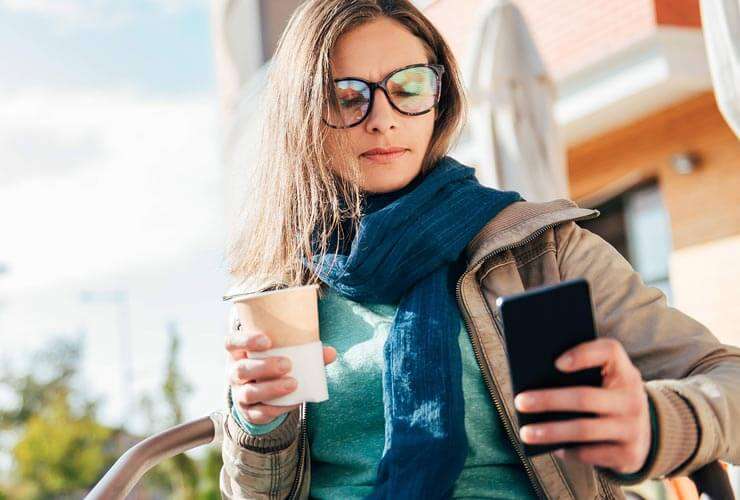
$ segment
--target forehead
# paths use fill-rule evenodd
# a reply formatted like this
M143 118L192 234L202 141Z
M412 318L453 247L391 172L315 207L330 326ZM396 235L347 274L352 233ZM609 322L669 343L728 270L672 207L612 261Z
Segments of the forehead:
M380 80L394 69L412 64L429 62L423 41L412 34L401 23L389 18L379 18L356 28L342 35L338 40L330 56L333 74L333 78L357 77L373 81Z

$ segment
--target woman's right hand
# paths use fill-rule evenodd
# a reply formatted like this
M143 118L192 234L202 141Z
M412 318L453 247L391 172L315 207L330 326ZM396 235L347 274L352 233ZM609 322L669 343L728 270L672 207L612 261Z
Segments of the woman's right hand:
M263 425L271 422L282 414L287 413L301 405L277 406L261 403L295 391L296 379L284 375L292 369L288 357L279 356L260 359L248 357L250 351L264 351L271 348L271 342L267 333L258 331L246 331L237 323L226 340L225 346L228 353L228 376L234 404L239 405L240 412L250 423ZM323 346L324 365L336 360L337 354L335 348Z

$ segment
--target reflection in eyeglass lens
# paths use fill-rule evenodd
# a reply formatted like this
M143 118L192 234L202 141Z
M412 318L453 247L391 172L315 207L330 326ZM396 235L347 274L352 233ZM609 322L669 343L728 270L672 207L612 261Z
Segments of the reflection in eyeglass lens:
M393 102L401 109L406 112L415 113L425 111L433 106L437 92L437 76L435 72L429 68L423 67L418 67L401 71L393 75L389 81L388 86Z
M368 86L363 82L355 80L344 80L335 83L335 91L338 102L339 109L331 109L327 120L330 124L340 126L348 126L357 122L363 118L368 109L370 98L370 91Z
M435 71L427 67L415 67L399 71L391 76L387 83L389 97L397 108L407 113L420 113L426 111L434 106L438 90L439 80ZM370 90L367 84L361 81L348 79L335 82L335 93L337 98L338 108L332 106L328 111L326 118L327 122L335 126L351 126L362 120L367 112L370 101Z

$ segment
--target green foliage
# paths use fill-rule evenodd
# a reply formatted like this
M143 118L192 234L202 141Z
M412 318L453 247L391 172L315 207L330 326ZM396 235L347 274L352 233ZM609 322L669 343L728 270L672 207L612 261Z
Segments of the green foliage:
M108 441L113 431L95 421L94 416L89 414L75 415L71 409L67 397L59 397L37 414L31 415L26 424L24 433L13 449L13 454L19 479L34 485L37 490L35 496L42 498L56 497L81 491L95 482L115 460L106 449Z
M110 449L110 440L115 430L96 422L96 401L88 398L75 387L81 352L81 340L57 339L29 357L28 369L15 374L8 363L3 363L3 373L0 377L0 387L14 395L15 403L0 409L0 429L17 438L8 451L13 459L13 484L5 486L3 495L13 498L54 498L77 497L99 478L114 461L117 450Z
M77 384L81 350L81 340L57 339L50 346L29 356L28 369L12 370L9 363L0 363L0 390L14 395L14 402L0 408L0 431L6 436L15 436L8 450L13 460L12 481L4 485L0 479L0 499L50 499L81 498L131 445L142 438L128 434L125 429L107 427L96 419L97 400L89 398ZM140 498L169 498L185 500L220 500L218 480L222 462L219 448L209 447L202 459L197 460L186 454L177 455L153 468L140 481L138 491ZM140 399L139 410L150 422L145 434L152 434L183 422L185 402L193 390L179 364L180 340L175 323L168 326L169 342L163 382L157 397L145 393Z
M166 375L162 389L163 395L169 412L168 419L170 425L176 425L182 423L183 419L183 400L187 398L192 392L192 386L187 380L179 365L180 338L175 323L168 324L169 340Z
M201 463L201 470L198 494L198 500L221 500L221 495L219 485L219 477L221 468L223 464L220 449L215 447L210 447L206 455Z
M203 460L196 461L187 454L181 454L171 458L149 471L142 481L144 485L162 488L168 492L168 498L183 500L219 500L221 496L218 482L222 461L219 448L209 447ZM169 341L167 351L166 369L161 391L165 404L157 409L152 396L144 395L140 400L140 407L150 423L149 434L162 430L162 428L177 425L183 422L184 403L192 392L192 387L180 365L179 359L180 347L180 337L175 324L171 322L168 326Z
M16 396L17 403L8 408L0 408L0 430L12 430L24 425L32 416L40 413L52 401L69 395L73 390L73 383L78 371L81 349L81 341L62 338L53 341L47 347L32 354L28 363L31 368L20 374L13 373L7 360L2 363L2 373L0 377L0 387ZM90 411L94 411L95 401L82 401Z

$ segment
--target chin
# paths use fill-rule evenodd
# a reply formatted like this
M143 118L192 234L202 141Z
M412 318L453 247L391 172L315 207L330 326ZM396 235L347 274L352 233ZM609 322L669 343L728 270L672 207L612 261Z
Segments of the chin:
M369 192L378 193L382 193L389 192L401 189L407 185L418 175L421 170L420 162L417 163L416 159L410 155L410 150L401 161L396 161L384 164L370 162L369 160L361 160L361 170L362 174L361 189Z
M389 192L401 189L410 183L417 174L412 173L400 177L397 175L372 175L367 177L362 186L363 190L375 193L382 193Z

